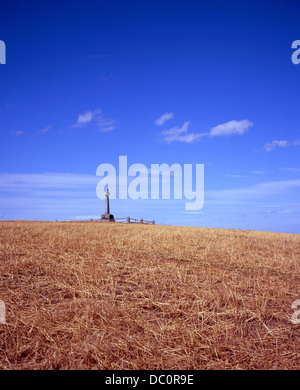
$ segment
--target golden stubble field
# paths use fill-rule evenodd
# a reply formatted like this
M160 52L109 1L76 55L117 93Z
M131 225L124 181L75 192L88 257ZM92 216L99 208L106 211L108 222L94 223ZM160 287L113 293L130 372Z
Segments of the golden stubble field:
M0 299L6 303L6 324L0 324L0 369L225 369L300 369L300 326L291 322L292 302L300 298L300 235L275 233L131 224L88 222L15 222L0 222Z

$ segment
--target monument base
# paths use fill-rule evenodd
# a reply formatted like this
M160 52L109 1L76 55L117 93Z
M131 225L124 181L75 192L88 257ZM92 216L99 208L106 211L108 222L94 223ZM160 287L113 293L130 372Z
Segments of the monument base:
M101 221L111 221L109 222L115 221L114 216L111 214L102 214L101 217Z

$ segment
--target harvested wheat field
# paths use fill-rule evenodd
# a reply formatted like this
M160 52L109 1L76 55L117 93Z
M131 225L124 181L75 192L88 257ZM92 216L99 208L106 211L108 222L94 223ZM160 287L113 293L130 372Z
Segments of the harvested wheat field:
M300 298L300 236L289 234L134 224L88 222L12 222L0 222L0 299L6 303L6 324L0 324L0 369L190 369L300 369L300 326L291 322L292 302Z

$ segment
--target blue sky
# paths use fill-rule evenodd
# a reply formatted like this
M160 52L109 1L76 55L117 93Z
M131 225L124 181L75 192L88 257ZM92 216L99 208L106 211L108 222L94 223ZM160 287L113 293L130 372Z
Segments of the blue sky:
M161 224L260 230L300 233L300 125L299 108L300 66L292 63L292 42L300 38L300 4L295 1L122 1L5 1L1 3L0 22L0 39L6 43L6 65L0 65L0 219L6 219L61 220L99 218L104 211L104 202L96 197L96 169L100 164L109 163L118 166L119 156L127 155L129 164L140 163L149 168L153 163L205 164L205 205L200 211L187 211L184 206L185 200L111 200L111 211L115 216L154 219Z

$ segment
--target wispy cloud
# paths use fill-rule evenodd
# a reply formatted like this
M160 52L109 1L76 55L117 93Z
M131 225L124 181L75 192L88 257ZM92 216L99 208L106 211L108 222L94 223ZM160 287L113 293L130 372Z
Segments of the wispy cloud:
M39 219L43 220L66 219L75 213L86 215L93 215L99 211L99 216L104 206L102 202L97 198L95 189L99 178L94 175L82 174L58 173L31 173L27 174L7 173L0 173L0 214L5 215L6 219Z
M78 117L77 122L77 126L82 126L86 124L91 122L96 115L97 115L99 111L97 110L93 112L91 111L89 111L83 114L80 114Z
M95 186L97 182L97 178L93 175L81 174L59 173L49 173L29 174L7 173L0 173L0 191L29 191L45 189L57 190L60 189L70 189L68 190L84 188L87 186Z
M72 127L80 127L93 126L95 127L102 132L109 132L115 129L116 125L116 120L114 119L109 119L104 117L102 112L101 109L97 109L93 111L86 111L85 113L81 114L78 116L76 124L72 125Z
M285 171L296 173L299 173L300 172L300 168L283 167L281 167L278 169Z
M244 120L232 120L223 124L218 125L215 127L211 128L209 135L213 137L214 136L227 136L236 134L237 135L241 135L245 133L249 128L253 126L252 122L246 119Z
M247 178L248 176L237 174L229 174L225 176L228 176L226 177L237 178Z
M274 140L269 143L267 143L265 144L263 149L268 152L272 151L278 147L279 148L285 148L291 146L299 146L300 144L300 140L295 140L291 141L285 140Z
M21 136L26 133L27 135L30 134L44 134L48 132L53 126L54 125L50 124L45 127L37 131L33 132L31 132L23 130L18 130L11 133L15 135L17 136Z
M39 131L38 130L38 134L44 134L48 132L53 126L51 123L50 125L49 125L45 127Z
M265 173L265 171L251 171L251 173L257 175L261 175Z
M285 147L289 146L289 142L286 140L273 140L273 141L264 145L264 150L266 150L268 152L272 151L276 148L278 147L283 148L287 148Z
M294 179L296 180L273 181L260 183L255 185L237 188L215 191L206 191L206 198L215 199L226 201L230 200L231 201L235 202L238 200L242 201L246 201L265 198L272 196L281 195L287 193L296 188L300 188L300 179Z
M17 132L16 130L14 134L18 136L22 135L26 132L22 130L17 130Z
M160 126L164 125L165 122L173 118L174 116L175 115L171 112L172 113L166 113L162 115L155 121L155 125Z
M102 132L109 132L113 131L116 127L116 120L114 119L108 119L101 117L100 119L99 117L98 124L99 130Z
M168 130L165 130L160 133L163 135L165 141L169 144L174 141L177 141L189 143L193 143L197 141L206 134L202 133L188 133L188 129L191 123L187 120L181 127L177 126Z
M249 128L253 126L253 123L246 119L247 120L233 120L215 127L211 128L209 132L195 133L188 133L188 129L191 123L188 121L184 123L182 127L177 126L170 129L162 131L161 133L164 137L164 139L168 144L174 141L177 141L189 143L193 143L199 141L203 137L208 136L212 137L217 136L227 136L236 134L241 135L245 133Z

